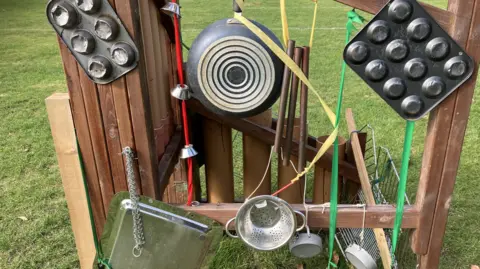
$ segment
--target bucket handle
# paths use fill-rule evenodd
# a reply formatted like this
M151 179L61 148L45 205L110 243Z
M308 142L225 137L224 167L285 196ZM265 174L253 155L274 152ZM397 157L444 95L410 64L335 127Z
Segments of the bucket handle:
M232 235L234 234L230 233L229 228L230 224L237 218L235 217L231 219L225 224L225 231L227 234L229 236L233 238L236 238L240 237L237 235Z
M293 211L301 217L303 222L302 221L302 225L298 228L295 230L298 232L302 230L303 230L303 229L306 225L306 218L304 214L302 212L298 211ZM227 223L227 227L228 225L230 223Z

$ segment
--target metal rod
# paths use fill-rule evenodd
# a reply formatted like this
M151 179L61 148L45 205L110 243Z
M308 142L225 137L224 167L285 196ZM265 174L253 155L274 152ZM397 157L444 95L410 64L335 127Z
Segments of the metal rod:
M291 152L293 135L296 107L298 93L299 79L297 76L293 76L291 86L290 93L290 97L288 111L288 115L286 131L286 139L285 143L283 161L283 165L285 166L289 165ZM303 50L302 48L295 48L294 56L294 60L297 66L300 66L302 58Z
M274 146L274 150L277 154L280 149L281 139L283 136L283 130L286 110L288 97L289 88L291 77L291 70L285 64L284 71L280 99L278 116L278 120L276 128L275 141ZM294 58L293 57L295 46L295 40L289 40L287 47L287 54L290 58Z
M300 103L300 129L299 148L298 169L299 173L305 169L306 161L305 154L308 135L307 117L308 99L308 86L301 82ZM309 73L309 63L310 47L303 47L303 53L302 70L307 77ZM300 180L304 180L303 176Z

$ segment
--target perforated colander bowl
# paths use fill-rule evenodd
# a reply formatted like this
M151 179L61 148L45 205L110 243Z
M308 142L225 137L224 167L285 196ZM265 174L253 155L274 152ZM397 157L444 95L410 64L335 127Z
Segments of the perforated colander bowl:
M302 230L305 223L305 216L300 212L294 211L290 205L280 198L268 195L258 196L248 200L242 205L237 213L236 217L227 222L226 227L227 234L234 238L238 237L251 247L258 250L267 251L278 249L288 243L296 231ZM237 236L233 235L228 231L228 227L234 220L237 233ZM303 223L301 227L297 228L297 223L295 213L302 217Z

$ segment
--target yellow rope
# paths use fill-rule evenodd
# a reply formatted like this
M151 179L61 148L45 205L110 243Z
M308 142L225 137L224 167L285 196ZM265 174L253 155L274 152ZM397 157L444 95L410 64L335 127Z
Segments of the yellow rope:
M327 151L333 144L338 134L338 127L335 126L336 116L319 94L315 89L312 84L305 75L302 71L288 55L277 45L260 29L240 14L236 12L235 18L246 26L250 30L262 40L275 54L279 58L288 66L291 70L316 96L321 104L329 119L333 127L335 128L328 138L322 146L308 167L303 171L296 176L291 182L295 182L297 181L310 170L312 169L315 164ZM236 0L237 2L244 0Z
M282 25L282 32L284 41L284 45L287 46L288 42L289 39L290 41L289 33L287 16L286 12L286 8L285 6L286 0L280 0L280 9Z
M317 17L318 5L318 0L313 0L315 4L314 9L314 13L313 17L312 26L310 37L310 40L309 45L311 49L313 46L313 42L315 29Z

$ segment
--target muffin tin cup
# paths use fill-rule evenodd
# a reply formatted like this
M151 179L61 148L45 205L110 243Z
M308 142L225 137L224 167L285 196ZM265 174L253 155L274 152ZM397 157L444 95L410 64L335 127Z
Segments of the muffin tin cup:
M118 16L107 0L52 0L47 3L46 11L49 22L84 70L89 78L96 83L101 84L107 84L117 79L132 70L136 67L139 59L139 53L135 44Z
M416 0L392 0L349 42L344 51L344 58L350 68L360 76L372 89L404 119L417 121L437 106L460 86L473 74L474 62L465 52L438 24L423 8Z

